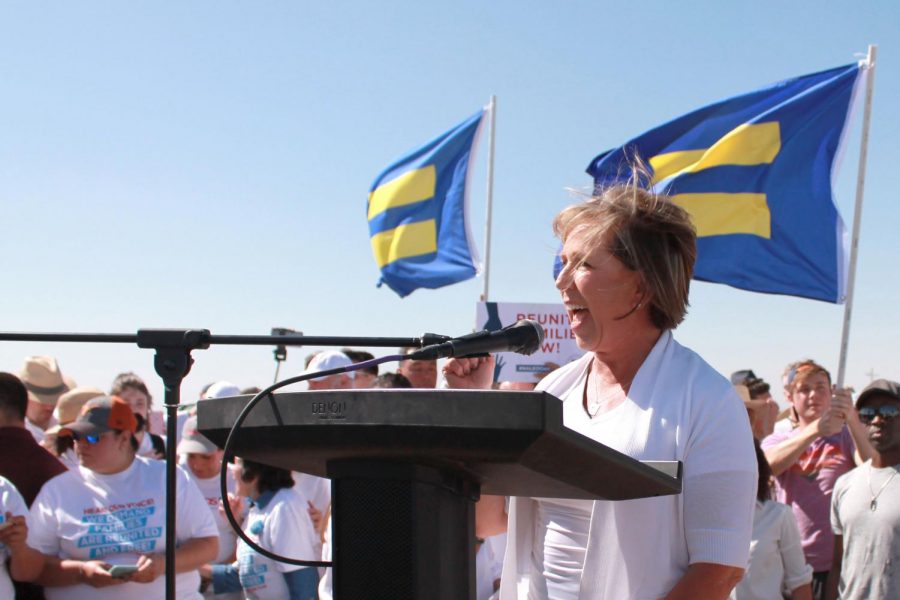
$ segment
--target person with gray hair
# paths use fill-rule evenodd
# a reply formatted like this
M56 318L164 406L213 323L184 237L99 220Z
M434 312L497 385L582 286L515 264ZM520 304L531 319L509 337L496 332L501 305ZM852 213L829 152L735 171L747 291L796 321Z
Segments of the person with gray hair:
M556 284L583 357L549 374L536 387L560 398L565 426L638 460L678 460L684 463L683 494L618 502L547 498L512 498L508 518L508 543L501 584L501 598L558 599L684 598L725 599L741 577L748 560L757 474L750 429L743 405L729 382L692 351L677 343L670 332L685 318L696 249L696 235L688 213L667 198L645 189L635 176L630 182L612 184L587 200L561 211L552 227L563 244ZM493 358L450 359L444 369L449 387L489 388L493 367ZM506 519L503 498L484 497L477 508L477 536L484 537L503 531Z

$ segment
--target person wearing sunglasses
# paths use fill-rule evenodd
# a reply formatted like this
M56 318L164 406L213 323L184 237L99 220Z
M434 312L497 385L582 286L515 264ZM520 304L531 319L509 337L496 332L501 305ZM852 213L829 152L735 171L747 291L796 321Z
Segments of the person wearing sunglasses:
M900 461L900 383L880 379L874 381L861 392L856 402L859 419L866 427L869 440L873 448L871 460L838 479L834 489L831 508L831 523L834 534L835 564L828 582L829 598L881 600L900 598L900 572L895 565L900 552L900 478L896 478Z
M75 421L61 429L57 435L74 437L79 466L45 483L30 509L28 543L47 558L38 582L44 586L47 600L83 598L100 599L129 599L163 598L165 594L165 526L166 470L163 462L137 456L138 444L135 435L137 420L128 403L117 397L102 396L88 401ZM200 600L198 567L215 558L218 547L218 531L202 494L182 470L178 470L176 492L177 517L176 592L179 599Z
M825 598L826 584L834 559L834 541L830 521L831 496L837 479L871 456L872 450L866 435L866 430L853 409L849 388L836 389L832 384L829 372L818 363L808 360L797 364L788 372L786 394L798 422L791 430L774 432L764 439L761 444L776 480L777 500L792 507L801 534L802 544L807 563L813 567L813 599L818 600Z

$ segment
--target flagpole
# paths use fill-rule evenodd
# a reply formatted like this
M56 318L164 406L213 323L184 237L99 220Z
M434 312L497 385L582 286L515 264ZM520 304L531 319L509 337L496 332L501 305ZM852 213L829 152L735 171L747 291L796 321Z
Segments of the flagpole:
M495 126L496 96L492 95L488 107L490 115L490 128L488 150L487 181L485 238L483 291L481 297L481 302L487 302L489 297L489 282L491 247L492 205L495 140Z
M847 287L840 352L836 383L837 387L843 387L844 383L853 300L856 268L858 252L858 244L863 201L871 109L875 70L876 45L869 45L865 68L867 72L866 87L858 168L858 174L850 255Z

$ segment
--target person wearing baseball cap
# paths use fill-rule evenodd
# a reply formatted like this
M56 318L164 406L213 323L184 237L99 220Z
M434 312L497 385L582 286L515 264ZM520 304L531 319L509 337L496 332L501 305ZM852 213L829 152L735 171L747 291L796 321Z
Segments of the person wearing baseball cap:
M35 549L59 560L48 560L38 582L45 586L47 598L76 598L141 600L145 598L162 598L165 594L165 545L166 467L164 462L137 456L137 420L128 403L118 397L102 396L87 401L75 421L61 428L58 435L73 435L80 466L47 482L36 498L29 517L30 541ZM200 600L198 568L214 558L218 549L217 529L203 497L184 471L176 470L176 526L178 547L176 551L176 595L179 599ZM113 566L129 566L129 571L121 573Z
M881 600L900 598L900 572L888 567L900 553L900 478L896 477L900 468L900 383L884 379L878 379L870 383L859 395L855 403L859 419L866 427L868 438L873 448L873 454L870 460L839 478L834 487L831 509L831 525L835 535L835 562L829 582L830 596L850 600L864 599Z
M42 445L55 456L69 469L77 468L79 463L74 450L74 440L71 434L59 436L59 431L66 425L75 421L80 413L83 406L90 400L104 395L103 391L96 387L80 386L72 389L60 396L54 414L59 424L47 429Z
M317 353L309 363L307 367L301 374L305 375L349 366L354 363L344 352L329 350ZM354 373L349 372L313 378L307 381L308 389L312 391L335 389L348 389L353 387Z
M217 527L219 536L219 552L211 564L229 564L236 550L237 536L221 510L220 471L224 452L199 431L197 416L191 416L185 422L177 449L180 459L187 467L187 474L197 486L204 498ZM204 596L218 600L239 600L244 597L238 592L215 594L211 589L207 589ZM228 490L230 497L236 493L237 484L232 469L228 469L226 473Z
M731 373L731 382L735 387L744 402L750 416L752 431L755 439L761 440L773 432L779 409L770 392L770 385L761 378L757 377L753 370L747 369ZM742 392L741 387L746 391L746 398Z
M101 396L86 402L76 420L59 429L58 435L63 436L70 435L76 440L76 451L81 465L98 473L111 474L120 472L128 467L134 459L133 453L137 450L137 441L135 435L137 428L137 420L129 405L119 397Z

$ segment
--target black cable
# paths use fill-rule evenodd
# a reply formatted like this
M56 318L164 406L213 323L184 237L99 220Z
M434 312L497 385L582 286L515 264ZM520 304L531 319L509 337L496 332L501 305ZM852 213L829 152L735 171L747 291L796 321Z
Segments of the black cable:
M310 379L354 371L392 361L399 361L408 357L401 355L390 355L357 363L344 367L296 376L273 384L257 393L244 407L230 430L223 448L223 458L220 470L220 490L223 501L223 506L226 517L234 531L249 547L265 557L287 564L309 567L332 567L333 561L326 561L300 560L281 556L267 550L258 545L247 536L233 514L228 500L227 477L228 462L232 457L230 453L231 447L236 434L246 418L252 410L263 398L267 397L274 391L282 387Z

